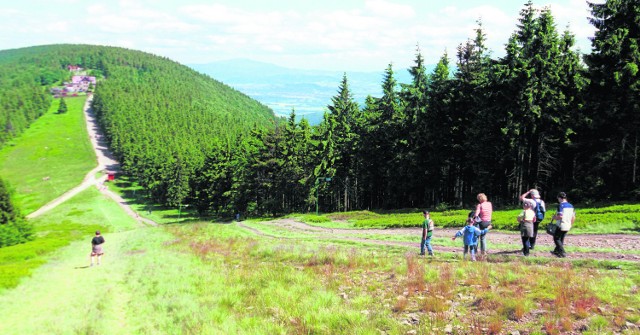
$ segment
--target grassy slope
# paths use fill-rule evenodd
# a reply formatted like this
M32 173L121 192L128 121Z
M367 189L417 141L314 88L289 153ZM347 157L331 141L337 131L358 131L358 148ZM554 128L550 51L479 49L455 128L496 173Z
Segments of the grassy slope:
M48 112L35 122L20 138L13 141L13 145L9 145L0 150L0 174L15 192L15 200L23 213L28 214L62 194L71 188L80 184L86 174L97 165L95 154L88 139L82 108L86 97L65 98L68 108L67 114L56 114L60 100L55 100Z
M51 253L79 239L83 239L84 249L82 253L86 260L89 250L89 241L94 232L99 229L106 234L131 229L136 225L135 221L124 213L115 202L105 197L94 188L90 188L42 216L33 220L36 232L36 239L26 243L0 249L0 293L3 288L14 287L26 276L43 264L49 261Z
M86 97L66 98L68 109L67 114L56 114L60 100L55 100L48 112L40 118L23 134L0 152L0 173L16 191L15 198L23 211L28 213L43 205L81 182L85 174L96 166L96 159L87 134L82 108ZM46 215L32 221L35 227L36 239L27 243L0 249L0 289L17 285L22 278L29 275L34 269L47 262L48 254L80 238L90 238L94 230L117 231L133 226L133 220L126 216L113 201L104 197L94 188L90 188ZM42 180L44 176L49 177L47 181Z
M46 333L131 334L183 333L188 334L274 334L278 333L357 334L379 334L381 329L390 334L403 334L412 329L431 334L434 327L441 330L448 324L458 327L469 327L455 316L482 311L484 318L477 321L481 327L527 331L549 329L566 329L584 324L601 331L616 329L626 321L639 322L638 312L639 296L633 293L640 280L637 274L573 266L563 263L539 265L515 261L503 264L459 262L451 259L427 261L417 259L400 248L341 246L330 243L259 238L233 224L223 225L200 223L118 231L106 234L106 254L100 267L87 268L87 241L75 242L55 253L49 262L38 269L18 287L0 293L0 334ZM592 315L598 307L604 315L600 320ZM419 319L417 325L402 322L411 317ZM470 333L469 328L455 328L461 333ZM456 312L450 314L440 312L451 308Z

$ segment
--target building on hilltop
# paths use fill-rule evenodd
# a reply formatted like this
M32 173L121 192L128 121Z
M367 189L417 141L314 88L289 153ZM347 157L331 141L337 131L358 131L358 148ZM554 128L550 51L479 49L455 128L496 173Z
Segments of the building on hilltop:
M54 87L50 89L50 93L54 95L54 97L64 96L68 93L87 92L89 91L89 87L96 84L96 78L93 76L84 76L78 75L72 77L72 82L64 82L63 87Z
M84 70L83 68L77 65L68 65L67 67L69 71L74 72L79 72Z
M88 83L96 84L96 78L93 76L88 76L74 75L72 78L72 82L73 84Z

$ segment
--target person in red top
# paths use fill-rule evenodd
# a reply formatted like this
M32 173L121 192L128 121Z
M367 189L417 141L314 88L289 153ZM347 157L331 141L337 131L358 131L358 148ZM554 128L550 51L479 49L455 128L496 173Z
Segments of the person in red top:
M492 204L488 200L487 196L483 193L479 193L477 196L478 203L476 207L475 217L479 219L478 225L481 230L485 229L491 225L492 213ZM486 235L480 236L480 251L481 255L486 255Z

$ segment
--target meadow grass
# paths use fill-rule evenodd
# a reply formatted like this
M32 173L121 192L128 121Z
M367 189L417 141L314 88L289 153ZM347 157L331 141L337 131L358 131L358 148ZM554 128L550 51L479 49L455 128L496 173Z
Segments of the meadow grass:
M13 197L17 205L25 214L30 213L82 182L84 176L90 171L97 166L97 160L89 139L82 110L86 97L65 98L68 108L68 112L64 114L57 114L59 100L54 100L48 111L29 127L20 137L4 147L0 151L0 175L15 193Z
M97 230L101 230L102 234L132 229L136 225L135 221L125 214L111 199L104 196L94 188L89 188L71 199L32 221L35 229L36 238L32 241L8 247L0 248L0 292L4 289L14 287L35 269L48 261L51 253L75 240L84 239L86 247L83 252L86 256L90 251L90 239Z
M473 329L456 318L456 310L472 313L482 313L483 317L470 325L478 330L489 328L497 331L509 327L525 331L532 324L518 325L522 321L534 318L541 332L544 321L551 328L555 327L565 331L573 330L575 323L589 318L596 309L604 311L604 318L611 321L608 329L616 329L613 321L621 311L616 306L636 306L639 299L632 294L637 290L640 277L623 271L575 267L570 263L536 264L516 260L506 263L443 262L418 258L414 255L398 252L386 253L370 248L353 248L332 244L312 246L294 240L237 238L220 233L220 227L202 225L195 231L184 226L174 228L185 242L193 239L185 236L193 236L201 241L198 245L190 245L202 258L211 261L223 259L231 266L243 268L241 257L251 264L269 265L312 271L317 277L314 281L322 282L326 288L349 303L365 301L367 313L384 316L380 324L402 323L405 313L417 313L422 316L417 327L438 327L445 324L452 324L461 327L460 333L476 333ZM254 285L248 285L257 291L272 287L272 280L283 280L264 273ZM622 313L625 320L635 320L639 311L633 308ZM299 324L297 320L306 318L297 316L289 319L289 328ZM307 331L326 333L320 328L303 328ZM611 285L600 289L594 287L603 281ZM225 225L223 230L233 230L235 225ZM326 329L341 334L339 329ZM280 313L286 313L287 306Z
M575 331L584 321L605 332L619 332L626 322L637 322L640 302L637 293L640 277L636 272L575 266L568 262L537 264L519 260L491 263L419 258L405 248L386 249L380 246L343 245L328 241L260 236L235 224L194 223L135 229L129 224L115 219L107 234L106 254L100 267L87 268L87 241L76 241L50 254L48 263L38 269L17 288L0 291L0 332L4 334L42 333L131 334L182 333L285 334L404 334L413 329L420 333L443 334L448 325L458 334L473 334L511 332ZM55 221L80 218L88 224L94 224L91 218L101 212L113 214L118 209L89 211L78 203L85 202L92 208L96 206L87 196L79 197L65 209L48 214ZM594 318L595 311L602 315L601 319Z

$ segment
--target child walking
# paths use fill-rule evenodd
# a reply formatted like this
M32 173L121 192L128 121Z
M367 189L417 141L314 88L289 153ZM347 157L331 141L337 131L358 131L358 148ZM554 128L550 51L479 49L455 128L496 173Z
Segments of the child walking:
M430 213L424 209L423 213L424 219L422 226L422 230L421 249L420 255L425 255L425 248L427 249L429 256L433 256L433 252L431 244L431 240L434 228L434 222L430 218Z
M454 240L459 236L463 236L464 250L463 259L467 258L466 257L467 253L470 253L470 257L472 261L476 261L476 255L478 242L478 238L485 235L491 229L491 225L482 230L474 226L474 221L475 213L471 212L467 220L467 225L455 234L455 236L451 238Z

